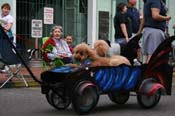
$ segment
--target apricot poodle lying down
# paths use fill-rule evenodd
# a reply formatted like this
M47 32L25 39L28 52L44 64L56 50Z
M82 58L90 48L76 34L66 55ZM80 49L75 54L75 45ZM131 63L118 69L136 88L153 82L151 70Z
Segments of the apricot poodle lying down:
M121 64L131 65L127 58L123 57L124 56L117 55L110 57L101 57L98 55L97 55L95 50L90 47L86 44L84 43L82 43L78 45L74 48L73 57L73 58L76 62L76 64L84 64L88 61L90 61L89 65L90 67L101 66L117 66Z
M96 51L97 55L98 55L102 57L106 57L107 55L107 57L115 55L120 55L120 45L117 43L112 43L108 42L107 44L107 41L103 40L97 40L94 44L94 50Z

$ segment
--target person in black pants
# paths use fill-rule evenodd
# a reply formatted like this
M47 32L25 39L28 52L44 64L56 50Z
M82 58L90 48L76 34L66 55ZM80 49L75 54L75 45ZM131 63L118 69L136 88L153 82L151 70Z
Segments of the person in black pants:
M114 18L114 23L115 33L114 37L115 35L115 42L119 44L121 48L121 52L123 52L124 49L129 40L129 39L132 35L132 33L131 22L129 18L126 14L127 10L127 5L124 3L122 2L118 4L116 9L116 11L117 9L116 14Z

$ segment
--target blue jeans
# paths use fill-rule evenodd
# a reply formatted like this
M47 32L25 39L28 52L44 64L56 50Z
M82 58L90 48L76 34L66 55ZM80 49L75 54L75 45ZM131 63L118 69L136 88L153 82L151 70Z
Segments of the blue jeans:
M120 45L121 53L122 54L123 54L125 47L127 44L126 40L124 39L126 38L116 38L115 41L117 43Z

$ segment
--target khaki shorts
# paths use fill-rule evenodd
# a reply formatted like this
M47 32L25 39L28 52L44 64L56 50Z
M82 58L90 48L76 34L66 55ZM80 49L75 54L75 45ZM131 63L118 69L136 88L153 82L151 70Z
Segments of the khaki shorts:
M143 55L152 55L156 49L159 45L161 43L165 40L165 35L163 31L162 30L149 27L145 27L143 30L143 36L142 47L142 51Z

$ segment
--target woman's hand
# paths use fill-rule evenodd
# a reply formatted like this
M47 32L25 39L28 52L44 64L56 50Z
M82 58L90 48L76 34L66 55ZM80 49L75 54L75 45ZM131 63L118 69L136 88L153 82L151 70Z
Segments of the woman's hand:
M64 57L68 57L68 54L67 53L63 53L62 56Z
M129 38L127 37L125 37L126 43L130 42L129 41Z
M59 53L58 58L60 58L68 57L68 54L64 53L60 54Z

